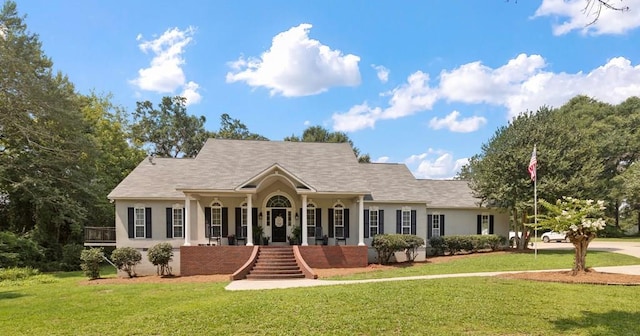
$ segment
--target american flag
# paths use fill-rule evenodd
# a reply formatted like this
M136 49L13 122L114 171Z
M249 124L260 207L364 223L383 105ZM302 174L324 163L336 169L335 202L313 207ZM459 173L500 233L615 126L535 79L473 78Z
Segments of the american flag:
M531 156L531 158L528 167L528 171L530 175L532 181L535 181L536 179L537 156L536 153L536 149L535 145Z

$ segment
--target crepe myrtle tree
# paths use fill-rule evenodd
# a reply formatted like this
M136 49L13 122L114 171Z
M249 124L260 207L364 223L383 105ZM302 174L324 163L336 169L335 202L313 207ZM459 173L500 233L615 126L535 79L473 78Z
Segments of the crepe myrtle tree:
M557 200L555 204L542 200L539 201L542 207L546 210L545 214L539 216L538 227L549 229L559 232L566 232L566 236L575 247L575 255L573 271L573 275L586 271L586 255L589 243L597 236L597 232L604 229L606 224L603 218L605 208L604 201L585 200L569 197L564 197L561 199Z

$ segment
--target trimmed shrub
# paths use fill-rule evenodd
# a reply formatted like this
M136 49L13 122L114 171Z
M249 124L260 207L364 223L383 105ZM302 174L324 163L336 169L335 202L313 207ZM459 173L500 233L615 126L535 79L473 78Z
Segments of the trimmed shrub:
M415 235L403 235L406 244L405 251L405 255L406 253L407 260L412 262L416 260L418 248L423 245L424 245L424 239Z
M90 248L92 249L82 250L80 259L82 260L81 267L87 277L92 280L100 278L100 265L103 259L103 248Z
M83 245L75 244L68 244L63 247L62 256L62 260L60 264L60 268L64 271L76 271L81 269L81 254L84 249Z
M126 272L130 279L136 275L135 270L135 266L141 262L142 257L140 252L134 248L130 247L124 247L120 248L116 248L111 254L111 259L118 269L122 271Z
M151 263L157 267L157 274L162 276L167 275L171 275L172 270L168 263L172 260L173 254L173 249L170 243L160 243L153 246L148 250L148 258Z
M396 252L402 251L407 248L407 244L405 240L401 234L380 234L373 237L372 246L377 252L377 259L380 264L388 264L390 260L392 255Z
M434 250L435 255L444 255L444 254L447 249L446 241L445 241L444 237L440 236L434 236L430 238L429 239L429 244Z

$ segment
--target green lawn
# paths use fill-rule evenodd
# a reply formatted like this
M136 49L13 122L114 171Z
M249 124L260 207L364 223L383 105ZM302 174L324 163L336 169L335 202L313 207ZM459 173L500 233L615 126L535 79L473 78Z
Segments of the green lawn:
M459 259L444 263L424 263L409 267L400 266L390 270L384 270L339 277L334 279L358 279L381 278L410 276L423 275L502 271L539 270L548 269L570 269L573 265L574 250L538 250L537 258L534 253L484 254L479 254L472 257ZM640 264L640 259L630 256L621 254L597 251L589 251L586 259L588 267L631 265Z
M634 235L636 236L631 236L616 238L595 238L594 241L602 241L621 242L640 242L640 236Z
M58 274L51 283L0 283L0 335L312 335L316 334L339 335L544 335L637 335L640 312L637 307L638 287L561 284L490 278L460 278L393 282L246 292L228 292L224 290L225 283L79 285L84 279L80 273ZM466 267L473 269L487 267L497 260L487 255L472 260ZM616 253L588 253L588 261L617 259ZM448 263L433 266L460 269L460 265ZM554 263L542 258L537 261L543 264ZM517 262L526 263L524 259L512 259ZM519 256L533 258L532 254Z

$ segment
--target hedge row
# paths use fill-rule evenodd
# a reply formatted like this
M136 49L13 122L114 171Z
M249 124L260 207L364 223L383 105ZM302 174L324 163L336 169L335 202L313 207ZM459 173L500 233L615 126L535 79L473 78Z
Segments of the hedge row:
M471 253L476 252L479 250L491 249L493 251L501 249L506 246L507 240L505 237L497 235L454 235L450 236L438 236L430 238L429 241L430 246L435 250L435 255L443 255L447 253L454 255L459 252L464 251Z

